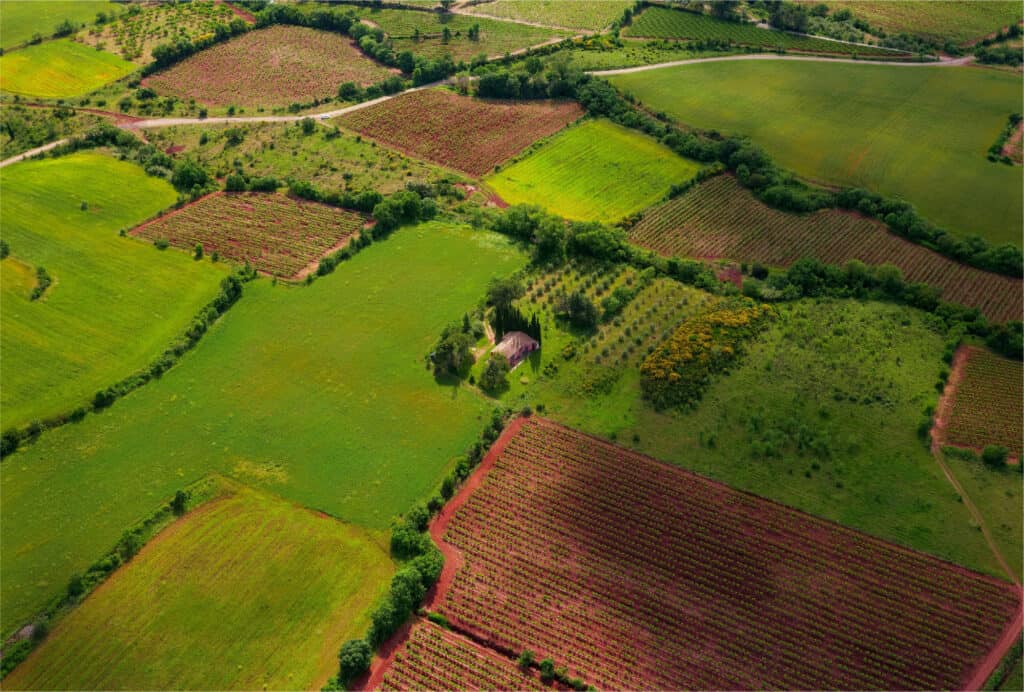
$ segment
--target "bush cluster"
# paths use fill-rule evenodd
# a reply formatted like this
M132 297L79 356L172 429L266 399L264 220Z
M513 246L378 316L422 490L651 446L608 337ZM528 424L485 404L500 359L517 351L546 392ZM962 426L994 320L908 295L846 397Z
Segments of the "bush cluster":
M1012 160L1009 156L1003 155L1002 150L1007 141L1013 134L1016 129L1020 124L1023 116L1019 113L1010 114L1007 124L1000 133L997 139L989 149L987 155L988 160L994 162L998 161L1010 165L1014 164Z

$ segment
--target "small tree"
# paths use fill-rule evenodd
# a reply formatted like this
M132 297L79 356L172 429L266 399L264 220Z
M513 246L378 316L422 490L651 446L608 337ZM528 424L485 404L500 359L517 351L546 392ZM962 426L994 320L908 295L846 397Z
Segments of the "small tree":
M996 445L987 445L982 452L982 461L987 465L994 468L1003 468L1006 464L1009 450L1005 447Z
M194 250L194 260L201 260L204 254L203 247L201 243L196 243Z
M315 121L311 118L306 117L301 121L301 125L302 131L304 135L309 135L313 133L315 129Z
M496 278L491 281L487 288L487 302L497 308L506 308L510 307L513 301L523 295L524 291L522 284L518 281L512 278Z
M499 393L508 387L507 375L511 371L508 362L503 356L497 355L492 355L488 360L479 379L479 385L484 391L493 395Z
M535 661L535 656L534 652L528 649L525 649L518 658L517 662L518 666L525 669L531 667Z
M554 661L550 658L544 658L539 664L541 680L547 682L555 678L555 666Z
M339 679L342 683L347 683L368 670L372 657L372 649L364 639L348 640L342 646L339 653L339 662L340 666Z
M178 490L175 495L170 504L172 511L175 515L180 516L185 513L188 496L183 490Z

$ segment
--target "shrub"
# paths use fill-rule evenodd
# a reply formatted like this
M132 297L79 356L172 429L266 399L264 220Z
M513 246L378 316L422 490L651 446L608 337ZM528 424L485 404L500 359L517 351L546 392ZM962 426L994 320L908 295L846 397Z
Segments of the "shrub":
M994 468L1001 468L1005 467L1008 455L1008 448L996 445L989 445L984 448L981 457L982 461L987 465Z
M492 355L488 360L479 379L479 384L482 389L489 394L496 395L508 388L508 381L507 377L510 370L508 362L503 356L497 355Z
M366 672L369 668L373 653L369 644L363 639L345 641L339 652L339 662L340 666L339 679L342 683L346 683Z

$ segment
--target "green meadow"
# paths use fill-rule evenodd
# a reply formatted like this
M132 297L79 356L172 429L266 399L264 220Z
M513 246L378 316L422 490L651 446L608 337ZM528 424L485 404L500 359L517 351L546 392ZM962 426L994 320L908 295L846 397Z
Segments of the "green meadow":
M59 24L66 20L75 25L94 22L98 12L104 12L110 15L120 10L119 6L104 0L47 0L43 2L36 0L3 0L0 4L0 48L5 50L31 40L36 33L45 38L51 36Z
M423 360L444 326L475 306L491 277L513 273L527 260L501 236L461 226L435 222L398 230L390 239L373 245L310 286L287 288L262 279L246 285L244 296L177 366L100 414L42 435L36 443L5 459L0 487L4 499L0 512L0 609L4 634L24 622L65 587L70 576L81 571L115 544L122 532L196 479L218 472L372 530L386 529L393 518L433 492L453 461L479 435L492 406L472 389L438 385Z
M26 97L59 99L80 96L93 91L134 71L136 66L115 55L66 39L60 39L31 46L0 56L0 88L4 92Z
M117 235L120 229L131 227L175 203L178 195L168 182L146 175L139 166L91 151L53 159L24 162L0 170L3 204L0 216L0 235L10 246L11 255L2 261L0 343L4 358L0 379L0 401L5 429L66 412L89 401L95 393L147 365L173 341L205 304L216 295L227 266L193 261L187 254L174 251L159 252L151 245ZM50 274L52 283L38 300L30 300L39 266Z
M577 220L615 222L661 200L673 184L680 184L694 177L701 166L681 157L651 138L605 120L590 120L561 132L521 160L506 166L484 181L509 204L536 204L566 218Z
M140 553L58 623L41 646L3 682L10 689L317 689L336 669L337 650L345 639L362 636L368 624L367 611L394 571L385 539L252 489L232 485L227 496L213 500L186 515L151 540ZM197 656L197 646L216 655Z
M975 233L995 243L1021 244L1024 169L987 161L986 153L1006 123L1010 113L1019 111L1023 92L1019 75L979 68L905 67L782 61L742 61L691 65L612 76L611 83L635 95L647 106L694 127L748 135L785 167L802 176L824 183L862 187L908 200L929 220L961 235Z

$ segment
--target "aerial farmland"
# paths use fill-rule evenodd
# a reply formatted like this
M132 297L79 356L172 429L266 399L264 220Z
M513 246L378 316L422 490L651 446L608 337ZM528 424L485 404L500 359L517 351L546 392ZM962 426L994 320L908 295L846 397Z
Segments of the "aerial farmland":
M1018 1L674 0L0 0L0 687L11 690L487 690L1024 689L1024 200L1024 4Z

